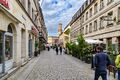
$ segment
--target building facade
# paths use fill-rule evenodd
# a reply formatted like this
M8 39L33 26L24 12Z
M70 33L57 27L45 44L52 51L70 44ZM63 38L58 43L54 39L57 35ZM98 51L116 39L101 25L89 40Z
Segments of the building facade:
M48 44L51 46L55 46L53 45L58 44L58 37L56 36L49 36L48 39Z
M44 24L45 23L41 23L43 18L40 8L39 3L38 5L38 0L10 0L12 1L4 0L0 0L0 75L1 73L3 74L10 70L11 69L15 67L19 67L23 64L29 60L29 58L32 58L34 54L36 48L37 51L38 47L34 45L39 43L39 32L42 30L39 28L43 26L40 24ZM47 34L47 32L48 31L43 31L46 32L45 34Z
M120 0L86 0L85 2L72 18L71 23L70 25L72 29L71 30L71 41L75 41L77 37L77 34L83 34L85 38L95 39L103 41L106 46L105 45L106 50L110 50L111 49L115 51L116 51L120 50Z
M64 41L63 45L64 43L64 47L66 47L66 43L69 42L70 42L70 36L71 28L69 24L64 28L63 34L64 32Z

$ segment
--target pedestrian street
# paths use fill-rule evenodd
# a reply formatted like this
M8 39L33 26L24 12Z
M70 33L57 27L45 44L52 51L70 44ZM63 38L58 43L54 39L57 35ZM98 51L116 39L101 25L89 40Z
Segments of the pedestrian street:
M78 59L75 58L70 55L63 54L61 55L56 55L56 54L55 50L51 49L49 50L51 51L45 51L41 52L41 54L37 57L33 59L27 64L21 68L14 74L10 77L9 76L8 80L94 80L94 71L90 69L90 64L87 64L83 62ZM111 78L110 78L110 80L115 80Z

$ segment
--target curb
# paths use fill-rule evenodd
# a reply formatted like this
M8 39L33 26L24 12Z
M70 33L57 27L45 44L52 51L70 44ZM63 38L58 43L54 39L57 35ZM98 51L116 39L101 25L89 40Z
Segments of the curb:
M17 68L13 68L7 72L7 73L0 77L2 78L0 80L7 80L8 76L9 77L17 71L20 67L15 67Z

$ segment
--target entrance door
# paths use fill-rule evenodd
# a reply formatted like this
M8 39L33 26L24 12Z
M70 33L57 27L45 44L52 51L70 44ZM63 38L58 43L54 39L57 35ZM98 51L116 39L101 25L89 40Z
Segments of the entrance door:
M33 57L32 56L32 39L29 39L29 58Z

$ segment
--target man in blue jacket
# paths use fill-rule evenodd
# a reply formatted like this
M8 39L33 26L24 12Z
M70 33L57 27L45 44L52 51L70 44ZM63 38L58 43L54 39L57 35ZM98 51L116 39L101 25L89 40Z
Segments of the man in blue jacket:
M95 56L95 68L96 66L95 72L95 76L94 80L98 80L101 75L102 79L103 80L107 80L107 68L111 63L111 62L107 54L108 53L103 52L103 48L100 46L99 46L95 49L97 50L97 54Z

